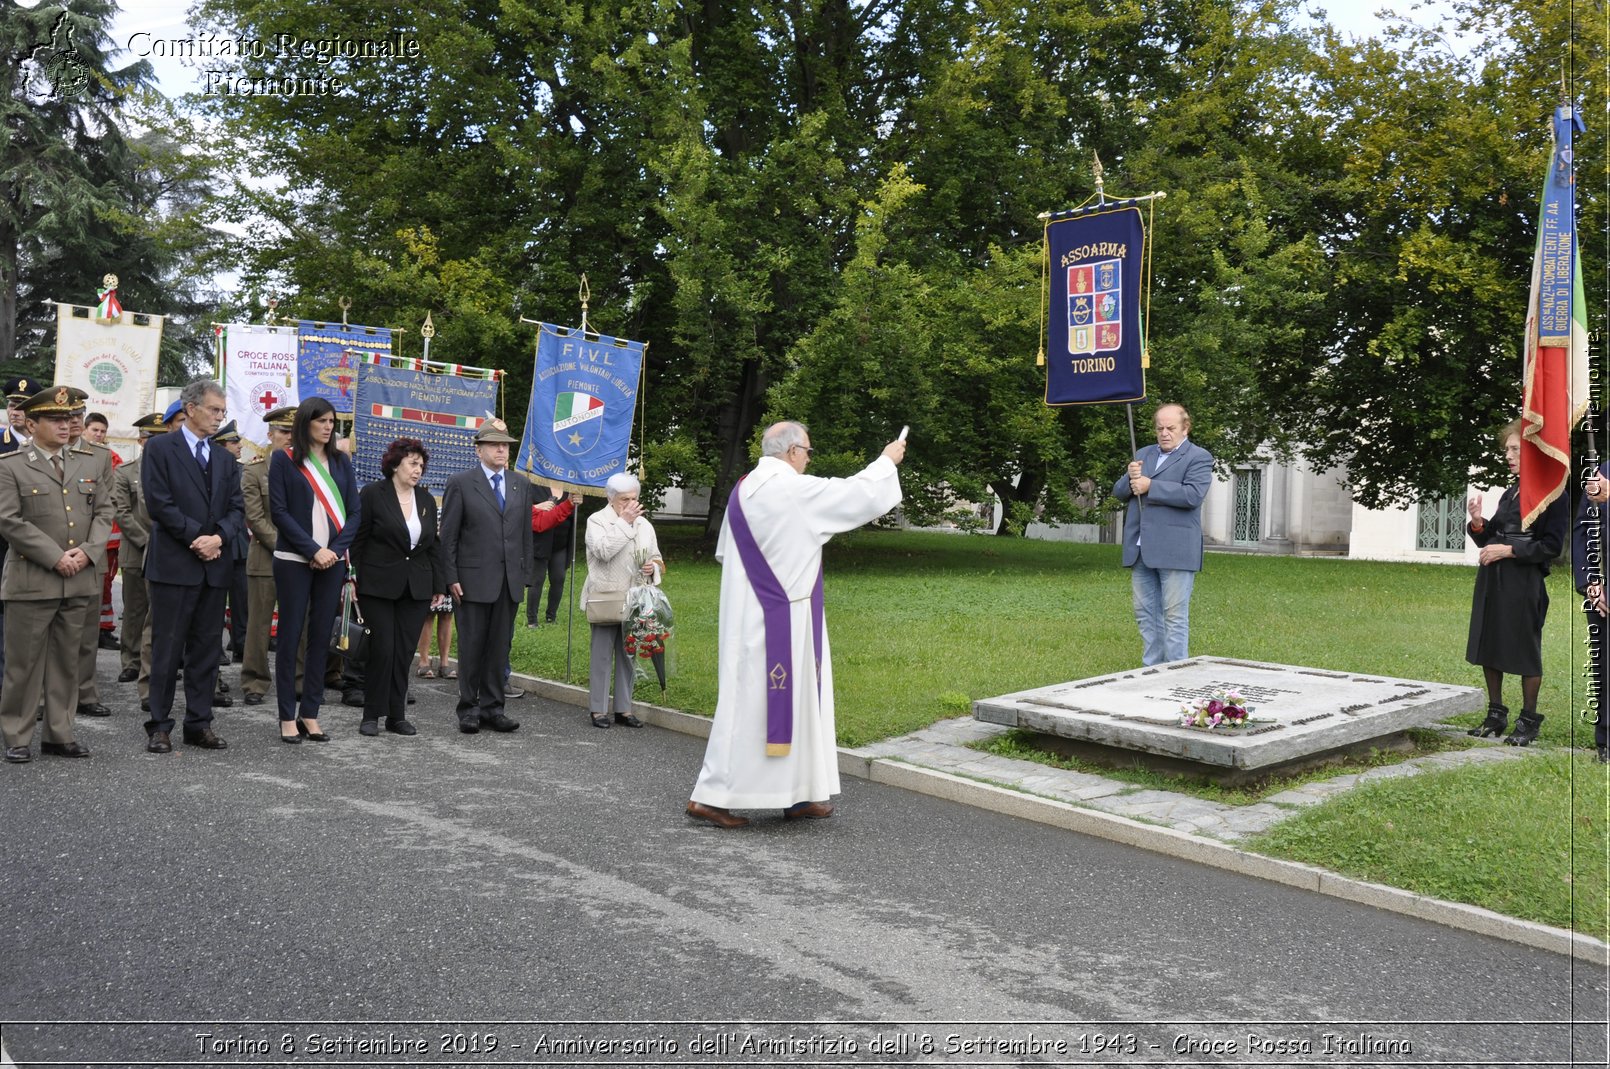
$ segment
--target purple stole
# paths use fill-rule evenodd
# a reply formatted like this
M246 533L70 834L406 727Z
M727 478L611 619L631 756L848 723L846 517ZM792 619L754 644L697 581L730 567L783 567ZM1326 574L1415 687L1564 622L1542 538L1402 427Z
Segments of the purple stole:
M787 756L791 750L793 718L792 681L789 670L792 659L792 640L790 602L783 587L763 555L744 515L739 494L741 478L729 496L727 514L730 528L748 579L763 609L768 686L766 756ZM811 598L811 603L818 698L821 690L821 655L824 633L823 569L819 568Z

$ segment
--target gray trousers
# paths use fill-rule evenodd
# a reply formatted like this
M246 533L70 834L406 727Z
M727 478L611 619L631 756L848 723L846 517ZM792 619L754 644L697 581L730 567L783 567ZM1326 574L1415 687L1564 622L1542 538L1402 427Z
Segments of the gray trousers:
M591 624L589 675L589 711L595 714L609 712L611 664L613 658L614 696L614 712L627 713L631 712L634 681L634 668L632 660L624 648L624 625L603 625Z

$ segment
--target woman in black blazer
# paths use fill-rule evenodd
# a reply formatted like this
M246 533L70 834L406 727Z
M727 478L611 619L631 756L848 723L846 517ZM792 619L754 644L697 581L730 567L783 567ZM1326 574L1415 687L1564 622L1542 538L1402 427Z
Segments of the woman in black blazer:
M352 550L360 607L370 632L365 706L360 734L377 736L382 715L388 731L409 737L417 731L405 717L409 666L428 609L445 600L445 574L439 553L437 505L429 490L419 487L429 456L420 440L403 438L392 442L380 463L383 478L365 487L360 494L360 520Z
M290 449L271 454L268 473L269 512L279 535L272 565L279 606L279 628L275 677L282 741L329 741L318 721L330 640L347 571L346 557L359 522L359 497L353 463L335 444L335 412L329 401L316 395L301 402L296 411ZM308 636L299 706L296 694L296 654L305 630Z

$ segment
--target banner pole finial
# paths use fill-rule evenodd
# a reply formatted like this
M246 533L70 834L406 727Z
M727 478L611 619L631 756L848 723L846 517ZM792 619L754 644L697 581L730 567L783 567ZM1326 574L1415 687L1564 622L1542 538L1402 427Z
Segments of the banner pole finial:
M342 323L343 329L349 328L348 313L352 303L349 297L343 296L338 299L338 304L342 311Z
M588 331L588 317L590 297L590 290L586 273L581 273L578 289L578 298L581 308L581 330L584 338Z
M1099 204L1105 204L1104 187L1104 170L1098 155L1093 149L1092 154L1092 172L1096 196Z

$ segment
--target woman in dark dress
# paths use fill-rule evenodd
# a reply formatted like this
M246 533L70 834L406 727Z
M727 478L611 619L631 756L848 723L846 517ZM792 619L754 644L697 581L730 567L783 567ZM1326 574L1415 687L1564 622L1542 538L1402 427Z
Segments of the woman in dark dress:
M405 718L409 665L429 606L445 601L446 580L437 546L437 507L429 490L420 485L429 457L420 440L402 437L391 444L380 462L383 478L365 487L360 495L360 519L352 550L360 607L370 630L367 695L360 735L378 736L382 718L387 731L404 736L415 736L416 728Z
M1508 727L1508 709L1501 700L1504 674L1521 676L1522 708L1513 732L1504 740L1509 745L1526 746L1537 737L1543 717L1536 709L1542 678L1542 633L1549 603L1545 582L1552 561L1559 556L1569 529L1569 504L1565 492L1546 508L1529 530L1522 530L1518 483L1505 490L1492 517L1481 518L1481 496L1472 496L1468 503L1470 537L1480 549L1466 657L1468 662L1482 667L1489 700L1486 720L1468 734L1481 737L1502 735ZM1520 472L1521 423L1518 419L1505 427L1501 435L1506 461L1513 476Z

